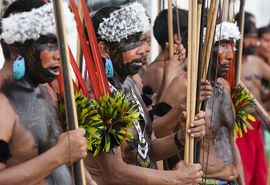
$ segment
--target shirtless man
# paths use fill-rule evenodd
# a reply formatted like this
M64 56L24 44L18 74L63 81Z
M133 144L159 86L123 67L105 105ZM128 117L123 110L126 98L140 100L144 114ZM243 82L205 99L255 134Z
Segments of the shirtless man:
M157 99L158 103L162 96L163 92L164 92L171 81L174 77L180 75L182 72L182 67L181 65L182 61L177 62L177 57L174 62L170 62L164 63L167 61L166 56L165 50L167 46L168 49L168 10L164 10L160 12L155 21L154 28L154 35L159 44L161 48L161 51L155 60L148 68L144 76L142 81L143 85L147 85L151 87L154 93L157 93ZM184 36L188 26L188 13L186 10L178 9L178 15L176 14L176 10L174 7L173 12L173 28L174 40L176 45L181 45L181 40L183 39L177 37L178 31L177 16L179 16L180 30L181 37ZM173 53L178 53L180 50L175 47L175 52Z
M62 133L61 122L62 121L57 104L57 97L51 88L45 84L50 82L55 79L58 75L57 69L60 65L60 55L58 49L55 31L53 9L51 2L46 4L42 1L32 0L17 0L9 6L4 15L2 20L1 43L5 59L4 65L0 72L0 180L0 184L5 185L30 185L34 184L51 185L59 184L64 185L69 185L73 184L71 174L67 165L71 160L74 162L86 157L86 139L83 137L86 132L82 129L69 132L70 144L68 141L68 133ZM86 173L87 180L91 180L90 174ZM47 18L42 17L44 12L47 12ZM69 144L72 154L70 158ZM42 26L46 29L42 31Z
M255 122L249 121L249 123L253 126L254 130L250 130L240 138L237 139L237 144L242 158L244 170L246 185L261 184L266 184L267 176L267 170L265 153L263 147L263 143L261 127L260 118L257 114L255 110L246 110L257 119ZM244 26L243 49L241 73L241 80L247 87L254 96L260 103L262 102L261 95L261 81L262 77L269 79L270 72L269 66L264 63L266 67L261 68L261 59L254 55L258 38L257 30L254 24L250 20L246 20Z
M218 34L220 33L220 24L217 26L214 45L212 65L210 81L213 87L211 99L207 101L206 112L206 128L205 141L201 149L200 163L204 164L203 169L204 172L207 177L212 179L211 184L219 184L215 182L219 180L227 184L233 183L237 179L240 185L245 184L243 173L241 158L233 135L234 124L234 113L235 111L232 103L230 86L228 82L222 78L226 75L229 66L233 56L232 51L232 45L235 40L240 38L240 34L237 27L233 23L222 22L222 33L232 29L232 35L225 34L221 34L220 40ZM165 94L165 102L169 104L173 107L177 104L174 103L180 100L186 95L186 76L184 73L183 75L175 78L169 86ZM210 145L209 156L209 162L206 164L209 144ZM217 81L215 84L215 76L217 73ZM219 46L219 39L221 44ZM180 90L183 93L179 93ZM206 179L206 181L210 179Z
M176 167L176 171L164 171L156 170L156 161L169 157L175 154L182 148L181 145L184 144L184 134L176 133L162 139L155 139L152 130L152 126L149 117L146 113L146 109L131 79L126 76L136 74L142 65L141 60L146 53L145 46L141 45L140 38L141 34L148 31L149 23L144 12L144 9L141 4L136 2L122 8L113 6L105 7L99 10L92 18L93 23L98 39L101 55L103 59L110 57L112 61L114 69L114 74L112 78L108 78L111 88L115 92L124 92L126 97L136 102L139 106L141 114L141 118L138 122L140 129L135 128L130 130L134 137L130 143L122 142L120 147L108 153L104 152L94 157L89 153L85 161L88 170L92 175L93 179L99 184L115 184L119 185L140 184L163 184L161 185L170 184L196 185L200 182L202 175L201 166L198 164L186 164L183 162L179 162ZM204 130L203 111L198 115L198 120L194 122L195 126L191 132L196 138L200 138L204 134L199 130ZM133 25L125 25L125 23L129 23L132 19ZM123 23L120 30L118 30L119 23ZM133 17L128 16L133 14ZM114 35L109 33L115 33Z

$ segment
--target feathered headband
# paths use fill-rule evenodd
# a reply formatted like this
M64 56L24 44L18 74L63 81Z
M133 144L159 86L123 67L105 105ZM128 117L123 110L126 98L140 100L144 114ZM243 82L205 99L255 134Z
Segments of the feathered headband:
M240 31L236 25L236 24L228 22L222 22L222 23L217 25L216 28L214 40L214 44L215 43L222 40L228 40L233 39L235 41L240 39L241 37ZM203 37L205 40L206 29L205 27ZM222 29L221 31L220 33L220 29ZM221 36L220 34L221 32Z
M150 30L150 26L149 19L145 12L145 9L142 4L138 3L139 2L135 2L111 13L109 18L104 18L104 21L99 25L98 34L102 37L100 38L109 42L120 42L122 38L126 38L131 35L135 33L139 33L140 32L145 33Z
M2 32L1 37L7 44L11 44L17 42L23 43L27 40L32 39L36 40L42 35L46 35L51 34L56 35L55 21L54 16L53 10L53 6L51 3L47 3L39 8L34 8L29 12L25 12L13 14L6 18L2 18ZM75 22L73 13L71 13L66 2L64 4L63 8L64 12L65 23L67 34L73 31L76 26L76 22Z

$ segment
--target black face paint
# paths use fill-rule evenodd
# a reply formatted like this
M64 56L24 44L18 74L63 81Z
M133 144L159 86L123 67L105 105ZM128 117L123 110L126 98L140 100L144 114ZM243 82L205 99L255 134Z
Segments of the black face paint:
M123 58L123 53L128 51L132 50L141 46L140 38L141 34L137 34L131 36L126 39L124 39L118 43L111 43L109 44L110 50L110 56L113 63L114 71L118 76L125 78L129 75L133 75L137 73L142 66L143 65L137 65L138 62L143 63L147 61L143 58L137 59L135 59L125 64ZM125 80L123 79L122 79L123 81Z
M26 44L22 45L21 53L20 53L25 59L26 70L26 74L30 79L32 81L36 84L50 83L51 82L56 79L59 74L58 73L58 68L61 64L56 64L53 66L49 66L48 68L44 68L42 65L42 60L41 56L42 52L54 52L58 50L58 48L57 41L55 36L44 36L42 37L36 41L30 41ZM48 55L48 58L44 57L47 60L51 60Z
M243 47L243 54L248 55L250 55L255 54L256 48L256 46L250 46L246 47Z
M6 141L0 140L0 163L2 163L6 164L6 161L12 157L10 153L8 143L4 142Z
M215 77L215 73L217 70L217 78L222 77L226 77L224 76L228 73L228 69L230 66L230 61L226 62L228 63L222 64L220 63L219 50L219 46L217 45L215 45L213 50L213 54L212 65L211 72L212 76ZM214 79L216 78L214 78L212 78Z

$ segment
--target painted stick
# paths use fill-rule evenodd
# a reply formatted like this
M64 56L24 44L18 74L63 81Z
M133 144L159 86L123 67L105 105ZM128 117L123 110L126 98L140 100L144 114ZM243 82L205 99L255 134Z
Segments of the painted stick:
M100 84L99 84L101 89L102 95L109 93L110 95L110 91L108 82L102 58L100 53L98 44L93 26L85 1L86 0L80 0L81 4L82 4L83 12L85 20L87 30L91 47L92 54L94 59L95 65L97 72L97 74ZM99 97L98 98L99 100Z
M76 51L77 56L76 57L77 65L79 69L81 74L82 74L83 63L83 59L82 48L80 42L80 38L78 34L77 39L77 53ZM82 8L80 3L78 3L78 10L81 21L82 23L83 21L83 17ZM78 78L77 80L77 86L78 84Z
M235 86L237 86L239 84L240 80L241 72L242 58L243 42L244 30L245 14L244 8L245 4L245 0L241 0L240 9L240 14L241 16L239 22L239 29L241 33L241 39L239 39L236 43L237 48L236 52L235 65L235 78L236 78L235 82Z
M168 0L168 32L169 36L168 34L169 40L169 55L170 59L173 57L174 53L173 44L174 46L173 33L173 13L172 4L172 0Z
M90 81L94 95L94 96L97 100L102 94L97 76L93 60L90 51L84 32L83 26L81 21L80 20L79 14L75 3L74 0L69 0L71 8L75 16L76 17L74 17L77 23L77 29L80 40L82 47L86 64L86 66L90 80Z
M85 96L90 99L91 99L90 95L88 91L88 89L86 85L84 79L83 81L82 75L78 66L77 65L71 50L69 46L69 49L70 63L72 67L76 77L78 81L84 95Z
M61 63L62 75L64 91L64 97L66 110L66 114L68 129L70 130L74 130L78 128L77 116L75 102L73 86L73 82L72 82L70 69L69 62L69 54L67 45L66 32L64 21L63 10L62 0L52 0L54 9L55 20L57 31L57 38L59 50L60 51ZM77 162L73 163L75 185L85 185L86 183L84 173L84 169L83 160L81 160Z

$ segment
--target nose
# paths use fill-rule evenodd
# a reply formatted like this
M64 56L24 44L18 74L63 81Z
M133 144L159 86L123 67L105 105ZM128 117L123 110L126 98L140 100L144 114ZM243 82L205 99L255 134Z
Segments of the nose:
M53 57L54 60L59 60L60 63L60 54L59 50L58 50L54 52Z
M227 47L226 54L226 59L228 60L232 60L233 58L233 53L232 48L235 46L232 45L231 47Z
M141 45L138 49L136 54L138 55L142 55L143 56L146 51L146 50L144 45Z

